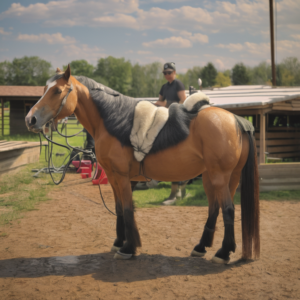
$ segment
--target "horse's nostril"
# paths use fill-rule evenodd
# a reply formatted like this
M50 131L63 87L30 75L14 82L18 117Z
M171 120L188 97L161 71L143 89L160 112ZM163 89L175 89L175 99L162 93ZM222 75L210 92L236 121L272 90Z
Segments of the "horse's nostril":
M33 116L30 123L32 124L30 125L35 125L37 121L36 117L34 116Z

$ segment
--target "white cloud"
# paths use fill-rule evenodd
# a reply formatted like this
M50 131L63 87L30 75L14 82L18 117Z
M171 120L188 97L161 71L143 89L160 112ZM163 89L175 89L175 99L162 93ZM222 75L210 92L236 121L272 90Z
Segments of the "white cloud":
M17 40L31 42L45 42L49 44L71 44L76 43L76 39L72 37L67 36L63 37L61 33L56 33L54 34L41 34L37 35L31 34L32 35L26 34L19 34L17 38Z
M8 10L5 11L0 14L0 19L15 17L24 22L34 22L41 21L48 25L55 26L68 25L66 26L85 25L92 25L91 20L100 16L119 13L124 14L129 14L137 11L138 7L138 0L120 0L100 1L90 0L86 1L76 0L62 0L60 1L50 1L47 3L36 3L28 6L24 6L19 3L13 3Z
M192 41L193 42L208 43L208 39L209 40L207 35L199 34L201 33L197 33L195 34L189 38L191 42Z
M157 47L161 47L180 48L187 48L192 47L192 43L187 39L185 39L181 37L171 36L173 37L162 39L158 39L154 41L150 42L147 42L143 43L143 46L146 47L154 48Z
M228 45L222 44L216 45L216 47L227 49L231 52L240 52L242 53L241 57L249 59L249 54L252 54L253 56L264 60L270 56L270 43L260 43L246 42L243 44L238 43L236 44L226 44ZM300 58L300 37L298 41L286 40L280 40L276 42L275 48L276 54L280 60L289 56L294 56Z
M215 46L219 48L227 49L231 52L233 52L240 51L244 49L244 46L243 45L238 43L236 44L231 43L226 45L224 44L219 44Z
M96 18L93 19L94 23L100 25L104 26L117 27L122 27L138 29L138 25L136 20L134 17L123 14L116 14L112 16L103 16Z
M84 44L71 44L69 45L64 45L62 49L56 52L60 59L60 60L64 60L64 65L69 62L74 60L83 59L87 60L88 62L92 64L96 64L97 60L101 58L101 57L105 57L106 55L103 51L103 50L95 46L96 47L89 47L88 45Z
M300 40L300 34L293 34L290 36L297 40Z
M17 18L23 22L40 22L48 26L58 27L61 26L110 26L124 28L130 28L138 30L151 29L170 30L174 29L179 30L188 30L192 32L196 32L200 30L204 33L228 32L230 30L237 32L244 30L248 33L255 34L261 32L266 39L265 32L269 30L269 12L268 1L254 0L238 0L234 3L225 0L221 1L214 1L213 5L207 5L207 1L200 7L194 7L185 5L181 7L173 9L164 9L157 7L153 7L146 11L139 8L139 0L117 0L103 1L89 0L85 1L77 0L62 0L60 1L50 1L47 3L37 3L25 6L19 3L13 3L9 9L0 14L0 20L6 18ZM277 0L278 18L277 23L279 29L284 31L293 30L288 34L299 32L299 22L300 0ZM164 0L166 1L175 2L170 0Z
M153 53L150 51L137 51L137 54L142 55L149 55Z
M5 28L0 27L0 35L10 35L11 33L12 32L7 32L3 29Z

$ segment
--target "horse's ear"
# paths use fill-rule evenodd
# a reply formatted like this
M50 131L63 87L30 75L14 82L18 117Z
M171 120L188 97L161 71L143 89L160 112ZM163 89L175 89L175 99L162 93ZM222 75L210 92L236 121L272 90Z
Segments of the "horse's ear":
M64 77L68 82L71 74L70 64L68 64L68 66L64 74Z
M56 73L61 73L62 72L60 68L57 68L56 71Z

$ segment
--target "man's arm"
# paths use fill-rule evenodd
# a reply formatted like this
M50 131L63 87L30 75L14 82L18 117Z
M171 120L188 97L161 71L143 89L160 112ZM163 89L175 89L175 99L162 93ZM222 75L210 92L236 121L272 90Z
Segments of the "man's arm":
M180 100L179 103L181 104L185 101L186 97L185 90L180 90L182 91L178 91L177 93Z
M167 103L167 101L165 100L163 100L163 96L159 94L159 100L155 103L154 104L154 105L159 106L164 106L165 107Z

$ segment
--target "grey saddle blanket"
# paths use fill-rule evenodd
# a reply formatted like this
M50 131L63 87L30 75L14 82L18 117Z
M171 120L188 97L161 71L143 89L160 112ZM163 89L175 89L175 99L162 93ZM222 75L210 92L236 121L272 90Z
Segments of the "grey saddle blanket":
M169 111L172 112L172 105L179 105L175 103L170 106L170 110L164 107L156 107L151 103L147 101L141 101L135 106L133 126L131 131L130 138L131 143L134 149L134 155L137 161L141 162L144 158L150 151L156 138L165 125L169 118ZM187 112L197 112L209 106L209 100L208 96L201 92L193 94L186 99L183 104L184 108ZM199 105L200 101L202 105Z

